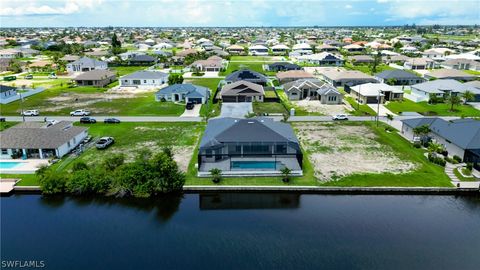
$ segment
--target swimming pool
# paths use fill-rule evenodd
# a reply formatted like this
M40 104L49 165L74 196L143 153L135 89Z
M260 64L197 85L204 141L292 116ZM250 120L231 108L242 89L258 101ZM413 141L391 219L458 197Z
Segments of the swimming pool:
M276 170L277 166L279 162L271 161L232 161L231 164L231 168L234 169L265 169Z
M0 169L12 169L22 164L20 163L22 162L0 162Z

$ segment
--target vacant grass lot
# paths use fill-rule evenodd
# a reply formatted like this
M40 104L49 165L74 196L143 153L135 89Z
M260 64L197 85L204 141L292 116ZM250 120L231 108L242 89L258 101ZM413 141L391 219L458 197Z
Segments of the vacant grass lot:
M225 76L235 71L243 69L249 69L255 71L268 75L268 74L265 70L264 72L263 66L264 62L230 62L225 72L219 72L220 77L221 76Z
M362 72L366 74L373 75L377 73L379 73L386 70L392 70L393 68L385 64L382 64L378 65L375 72L373 72L370 66L362 64L354 65L348 63L344 65L347 70L357 70Z
M284 106L281 103L277 102L254 102L253 105L253 110L257 115L272 114L282 114L287 113Z
M116 67L109 67L109 68L117 73L117 76L122 76L135 72L139 70L143 70L147 68L147 66L118 66Z
M93 115L117 115L140 116L177 116L182 114L184 110L184 105L167 102L155 102L153 93L127 94L123 94L107 93L108 88L82 87L69 88L65 85L59 85L48 89L38 94L25 98L23 102L23 107L25 110L32 109L39 109L41 115L68 115L70 111L77 109L89 109ZM14 102L0 106L1 115L18 115L21 111L22 102L19 100Z
M301 107L297 106L290 101L284 91L280 89L277 89L276 91L281 103L282 103L287 110L288 113L290 113L290 111L293 107L295 110L295 115L298 116L318 115L322 115L320 113L312 112L310 112L305 109Z
M476 116L476 117L480 116L480 111L469 105L458 105L454 106L454 111L450 111L451 105L443 103L433 104L429 104L426 102L420 102L416 103L407 99L402 100L404 101L398 101L390 102L385 106L394 113L398 114L402 112L416 112L425 115L453 116L469 116L471 117Z

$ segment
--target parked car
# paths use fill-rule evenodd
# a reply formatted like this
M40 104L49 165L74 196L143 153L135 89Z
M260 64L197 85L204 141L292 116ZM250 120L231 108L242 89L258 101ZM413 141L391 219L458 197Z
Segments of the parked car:
M5 122L6 120L6 118L5 117L1 117L0 120L0 122Z
M106 118L105 120L104 118L104 123L115 123L113 124L117 123L120 123L120 120L115 118Z
M348 116L344 114L337 114L339 115L334 115L332 118L332 120L348 120Z
M33 75L31 74L29 74L25 76L24 79L29 79L27 80L33 79Z
M92 123L96 123L96 119L95 119L91 117L84 117L80 118L80 123L88 123L88 124Z
M96 148L99 149L105 149L110 146L110 145L114 143L114 138L112 137L101 137L96 143Z
M186 109L188 110L192 110L194 107L194 103L193 102L190 102L186 103Z
M77 110L70 112L71 117L72 116L86 116L90 115L90 111L83 109L79 109L81 110Z
M25 110L27 111L23 111L23 115L21 112L21 115L26 116L37 116L39 115L39 111L37 110Z

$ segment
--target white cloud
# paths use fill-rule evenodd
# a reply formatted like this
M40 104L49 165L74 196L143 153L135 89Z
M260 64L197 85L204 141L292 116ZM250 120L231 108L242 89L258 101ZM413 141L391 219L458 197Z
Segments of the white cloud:
M389 7L386 9L392 20L397 20L412 19L432 17L447 18L464 17L464 16L476 18L480 20L479 12L480 8L480 1L476 0L461 0L421 0L417 1L407 0L398 1L388 1Z
M344 6L346 7L344 8L348 9L352 9L354 7L352 5L348 4Z
M54 1L43 1L31 0L27 1L23 0L0 0L0 16L11 16L34 15L51 15L70 14L79 12L85 8L93 8L97 5L101 4L103 0L76 0Z

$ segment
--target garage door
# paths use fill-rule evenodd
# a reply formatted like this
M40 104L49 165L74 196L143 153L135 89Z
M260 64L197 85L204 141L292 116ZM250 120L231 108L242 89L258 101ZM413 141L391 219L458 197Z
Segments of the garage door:
M188 99L190 103L191 102L195 104L201 104L202 102L202 98L190 98Z

